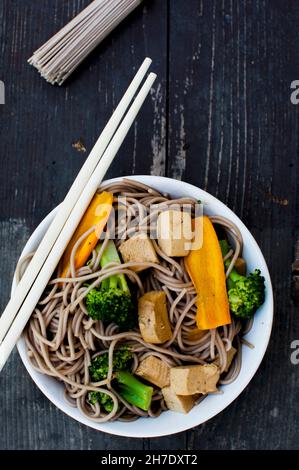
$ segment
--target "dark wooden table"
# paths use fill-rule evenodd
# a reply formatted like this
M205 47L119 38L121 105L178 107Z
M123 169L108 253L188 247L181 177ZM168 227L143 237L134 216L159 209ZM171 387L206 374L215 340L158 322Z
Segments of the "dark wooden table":
M109 176L136 174L166 175L190 182L207 190L225 203L241 217L257 239L269 264L275 291L275 321L270 345L261 367L249 386L229 408L206 424L179 435L157 439L131 440L110 436L78 424L56 409L39 391L26 372L15 351L0 376L0 448L5 449L161 449L299 449L299 367L290 363L290 343L299 336L298 308L291 301L291 284L295 242L299 234L298 201L298 127L299 107L290 103L290 82L299 78L299 2L288 0L146 0L86 61L62 89L48 85L26 61L31 53L87 4L89 0L0 0L0 78L6 86L6 104L0 106L1 157L0 162L0 278L0 301L2 310L8 299L15 262L31 232L49 211L61 201L100 132L144 57L150 56L158 76L154 91L144 107L110 171ZM79 152L73 145L80 140L88 152Z

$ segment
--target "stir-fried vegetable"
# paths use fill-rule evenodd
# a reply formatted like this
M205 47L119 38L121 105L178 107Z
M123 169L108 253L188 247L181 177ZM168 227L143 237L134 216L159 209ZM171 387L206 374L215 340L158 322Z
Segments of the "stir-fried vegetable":
M68 245L62 259L62 270L61 277L66 277L69 270L71 254L75 244L83 234L93 227L95 228L80 244L76 252L74 261L76 270L83 266L84 266L98 242L101 234L108 220L112 207L113 195L105 191L95 195Z
M104 353L94 358L89 368L89 370L91 377L94 382L98 382L103 380L107 378L109 366L109 362L108 353ZM113 371L124 370L128 369L133 358L132 353L130 349L127 345L122 345L114 350L113 359Z
M113 385L117 391L127 402L144 410L148 410L150 406L153 393L153 387L146 385L141 382L128 371L132 358L132 354L129 347L124 344L115 350L113 358ZM104 353L104 354L97 356L92 362L89 370L92 381L97 382L103 380L107 377L109 366L109 358L108 353ZM102 392L91 392L89 395L89 399L90 403L94 404L98 401L108 413L113 409L113 401L111 397Z
M196 316L197 326L199 330L213 329L223 325L230 324L231 320L226 285L226 281L222 256L217 236L213 225L207 216L202 216L203 238L202 248L191 250L185 260L186 268L197 292L197 314Z
M124 274L120 274L111 276L103 280L99 288L92 289L86 296L86 305L89 316L95 320L101 320L105 323L115 323L122 327L129 327L134 325L136 321L135 309L127 282ZM101 266L104 267L110 263L121 263L117 250L113 241L111 239L105 249L101 258ZM96 249L100 250L100 246Z
M117 371L116 374L116 379L119 389L119 394L130 404L142 409L142 410L146 411L150 408L153 392L153 387L144 384L138 380L133 375L126 371Z
M109 414L112 410L114 405L113 403L113 399L107 394L103 392L90 392L89 395L89 402L94 405L98 402L104 409Z
M240 275L235 268L231 272L228 278L227 283L229 303L231 312L235 314L238 317L247 319L252 317L256 311L263 303L265 299L265 280L259 269L256 269L247 276ZM229 251L229 246L226 240L221 240L220 244L223 256L225 256ZM226 260L225 265L227 269L231 260Z

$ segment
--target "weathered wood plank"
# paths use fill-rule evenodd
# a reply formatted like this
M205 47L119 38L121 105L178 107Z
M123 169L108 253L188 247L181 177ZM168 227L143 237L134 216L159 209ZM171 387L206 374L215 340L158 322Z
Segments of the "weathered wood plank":
M170 48L169 107L169 148L168 175L194 183L207 190L228 204L244 221L252 231L263 250L270 267L275 291L276 313L271 344L261 368L245 392L224 412L206 424L188 432L188 448L216 449L281 448L298 448L299 397L297 391L299 377L298 369L290 363L290 341L299 337L299 326L295 318L296 312L290 301L291 266L295 241L298 234L298 108L290 103L290 83L298 73L299 64L297 51L298 37L298 6L292 2L268 1L178 1L170 4L170 42L174 47Z
M144 6L139 8L109 37L91 55L62 88L52 87L39 77L36 70L25 63L31 53L86 5L90 0L55 1L51 0L20 2L16 0L5 0L0 4L1 44L0 70L2 79L6 85L6 105L0 107L1 130L0 189L0 241L2 257L1 269L0 303L2 309L8 299L14 263L31 231L52 208L60 202L82 164L86 156L145 56L150 56L154 63L153 69L158 73L156 91L146 102L115 163L109 172L109 176L124 175L135 173L163 173L165 165L166 53L167 24L166 3L162 1L145 2ZM15 352L0 378L0 408L2 428L0 435L0 448L27 449L84 449L115 449L127 446L127 440L109 436L80 425L57 410L37 389L24 369ZM88 152L79 152L71 145L79 140L83 142ZM143 447L143 440L131 440L130 447L138 449Z
M32 51L86 4L89 0L54 0L32 1L3 0L0 4L0 78L6 84L6 105L0 107L1 156L0 161L0 243L1 250L0 281L0 308L7 302L14 263L33 228L62 198L86 156L72 147L72 143L82 140L88 152L145 54L152 56L159 79L155 92L146 104L109 174L147 173L164 174L193 183L206 189L229 205L244 221L252 231L262 248L270 268L275 289L276 313L271 344L261 368L245 392L223 413L204 425L176 436L147 440L128 440L99 433L80 425L57 410L35 387L15 353L0 378L0 448L23 449L121 449L125 448L166 449L201 449L298 448L299 436L298 368L290 363L290 341L299 338L299 325L296 319L297 310L290 301L291 267L294 245L299 236L298 175L298 108L289 102L289 87L292 80L299 78L298 35L299 8L296 2L275 0L178 0L174 1L152 0L134 12L87 60L63 88L54 88L44 82L26 62Z

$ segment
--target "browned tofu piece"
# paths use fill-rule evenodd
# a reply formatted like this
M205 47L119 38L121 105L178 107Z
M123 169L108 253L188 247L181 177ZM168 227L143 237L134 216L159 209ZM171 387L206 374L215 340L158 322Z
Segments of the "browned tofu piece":
M245 276L247 271L246 262L243 258L239 257L235 262L234 268L237 270L238 274Z
M226 368L223 370L227 373L231 365L235 355L237 353L237 349L233 347L231 347L231 349L227 351L227 361ZM220 366L220 361L218 356L217 358L214 362L215 365Z
M178 257L187 256L190 250L190 247L193 236L192 229L192 220L190 214L185 212L174 210L168 210L160 213L157 220L158 243L163 252L168 256L173 257Z
M205 394L217 391L217 387L216 386L220 376L219 368L214 364L208 364L206 365L200 365L182 366L171 368L170 373L170 386L175 393L179 395L193 395L198 393Z
M119 250L122 256L124 263L131 262L150 262L159 264L159 260L158 258L152 242L148 236L144 233L139 233L125 241L119 246ZM133 270L137 272L147 268L141 267L134 267Z
M138 309L139 327L144 341L154 344L164 343L172 337L172 333L167 310L166 299L166 294L162 291L150 291L138 299Z
M135 373L146 380L157 386L161 388L169 386L170 382L170 367L164 362L160 359L152 355L142 360L140 364Z
M188 413L192 408L194 405L197 398L197 396L185 396L177 395L173 390L171 387L164 387L166 388L162 388L162 392L167 408L172 411L184 413Z

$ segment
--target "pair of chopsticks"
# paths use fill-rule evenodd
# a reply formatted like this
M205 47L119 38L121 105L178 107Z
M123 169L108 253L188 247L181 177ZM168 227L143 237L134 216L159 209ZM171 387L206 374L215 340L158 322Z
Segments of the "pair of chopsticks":
M156 78L155 73L150 73L136 96L136 94L152 62L150 58L146 58L134 78L100 136L62 203L53 221L48 229L37 250L0 319L0 371L1 371L40 298L81 219L132 125ZM135 95L135 100L131 103Z

